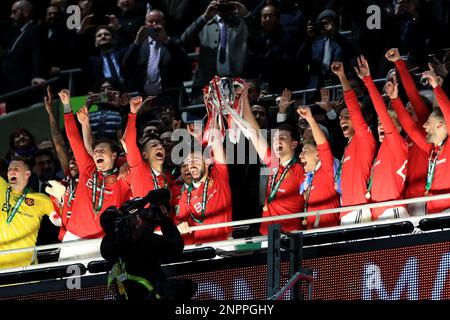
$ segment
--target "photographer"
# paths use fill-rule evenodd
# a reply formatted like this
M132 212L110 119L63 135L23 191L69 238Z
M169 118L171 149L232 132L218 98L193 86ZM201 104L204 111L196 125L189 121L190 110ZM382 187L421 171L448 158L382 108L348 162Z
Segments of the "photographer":
M101 79L99 88L95 92L89 92L86 101L86 107L89 109L94 103L98 107L97 111L89 113L89 122L93 135L95 139L105 139L118 140L122 135L124 119L128 111L128 98L124 91L124 90L120 83L111 78Z
M304 63L310 67L305 70L309 70L307 88L317 88L329 85L333 83L333 76L330 69L332 61L342 61L348 70L349 68L349 61L359 55L360 50L353 42L347 39L339 33L339 17L334 11L327 9L320 13L315 22L308 21L306 33L307 37L305 42L300 48L297 54L297 62Z
M107 209L101 217L100 222L105 234L101 244L101 254L107 260L109 268L112 268L108 282L115 280L121 299L131 300L180 299L190 299L195 291L193 284L190 280L167 280L161 266L161 260L173 257L181 253L184 247L183 240L177 228L168 216L169 208L170 192L166 189L151 191L145 198L136 198L127 202L118 209L112 206ZM153 233L157 226L161 227L162 235ZM143 207L150 202L154 205L146 209Z

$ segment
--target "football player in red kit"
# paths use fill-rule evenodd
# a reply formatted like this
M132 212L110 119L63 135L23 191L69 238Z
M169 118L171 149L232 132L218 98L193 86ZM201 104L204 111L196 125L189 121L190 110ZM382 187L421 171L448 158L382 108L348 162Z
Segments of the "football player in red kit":
M342 85L344 93L344 100L347 107L340 112L340 123L344 137L349 139L342 158L341 163L335 178L335 182L341 181L341 188L342 192L341 201L341 206L361 205L369 202L365 195L367 192L367 185L376 149L376 141L371 131L363 117L357 97L355 93L352 89L344 72L343 62L332 62L331 71L337 75ZM340 219L341 225L365 222L371 221L371 213L370 209L364 209L348 212L341 212Z
M130 167L132 192L134 197L143 197L147 195L149 191L161 188L170 188L173 183L171 176L163 171L163 165L165 157L165 149L159 137L150 135L145 138L142 143L142 156L137 144L136 119L137 113L143 104L142 97L138 96L130 100L130 112L128 116L128 120L125 135L125 143L127 151L127 160Z
M189 152L185 160L192 178L192 182L183 193L179 201L179 212L177 219L182 222L177 226L183 237L185 244L209 242L227 240L231 233L232 227L210 229L190 232L190 226L196 226L209 224L213 224L232 221L232 202L228 171L226 163L226 157L222 143L218 136L218 132L212 130L211 133L214 137L212 145L213 158L205 159L203 149L199 144ZM188 124L188 130L191 135L196 136L192 127L195 124Z
M408 152L408 148L407 144L401 135L401 127L396 114L392 111L389 113L383 99L371 77L368 63L363 55L357 58L358 65L355 69L358 75L363 81L368 90L375 109L379 117L378 124L378 134L381 145L372 166L371 173L367 186L366 198L378 202L401 199L402 197L406 174ZM409 216L405 206L385 207L372 208L372 220L376 220L396 218L403 218Z
M404 198L409 198L422 197L424 192L427 173L428 153L423 151L409 136L407 140L409 147L407 172L404 190ZM401 57L398 49L394 48L387 51L385 56L389 61L394 62L404 88L415 114L417 126L420 128L426 122L430 112L424 101L420 95L413 78L409 72L405 62ZM413 120L411 116L405 108L401 101L396 94L395 98L391 98L391 105L393 109L397 114L401 125L405 129L410 126L415 126L414 123L407 124ZM408 205L408 210L411 215L423 215L425 210L425 203L414 204ZM387 83L392 93L397 79L394 77L392 82Z
M251 141L257 151L259 156L270 170L270 174L268 178L266 197L263 209L263 217L269 217L304 212L304 196L299 194L299 187L302 183L304 179L304 170L302 166L298 161L296 150L299 144L300 137L299 133L294 127L284 124L280 125L273 136L272 151L268 146L266 139L260 133L260 129L259 125L251 111L247 95L247 89L242 92L243 98L243 117L253 129L249 131ZM284 220L273 222L280 223L283 231L291 231L305 229L299 218L294 219ZM262 223L260 229L261 234L267 234L269 223Z
M450 123L450 101L440 86L436 75L433 70L430 64L430 70L423 73L423 76L433 88L436 100L440 108L434 108L423 126L425 132L414 123L410 121L406 123L405 130L411 138L422 150L428 154L428 158L427 173L425 182L424 195L434 195L450 193L450 181L448 178L448 173L450 169L450 162L446 160L450 157L450 150L447 137L448 136L447 123ZM437 201L432 201L427 203L427 213L438 213L446 211L450 208L450 200L441 200ZM398 102L398 98L393 100L393 104Z
M304 168L306 177L300 188L300 194L304 195L305 203L305 211L314 211L340 207L339 196L335 188L334 175L334 160L329 143L324 133L317 123L313 116L309 107L300 107L297 111L301 118L305 119L308 123L311 129L314 140L304 140L303 147L300 156L300 160ZM307 221L307 229L323 227L330 227L339 225L339 214L330 214L320 215L320 220L315 216L310 216L303 219Z
M177 225L179 223L178 216L180 212L180 207L179 202L184 191L188 189L192 182L192 176L189 170L189 166L185 158L181 165L180 172L180 177L176 180L171 189L172 193L172 206L174 211L174 215L173 219Z
M124 179L118 180L118 169L115 164L118 154L118 147L114 142L108 141L99 141L94 144L94 155L92 158L86 150L79 132L76 123L70 104L70 94L67 89L63 89L59 94L64 107L64 118L66 133L73 151L75 159L79 169L79 180L72 206L72 213L67 226L67 232L64 237L64 241L74 240L80 238L97 238L103 236L103 231L100 225L100 217L103 211L110 206L120 206L131 197L131 193L130 186Z

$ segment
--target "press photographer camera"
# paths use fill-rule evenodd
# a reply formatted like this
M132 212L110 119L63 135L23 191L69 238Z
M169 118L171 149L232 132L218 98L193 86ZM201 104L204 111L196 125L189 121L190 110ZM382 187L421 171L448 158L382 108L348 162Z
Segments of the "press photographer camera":
M161 267L161 261L182 253L184 246L183 240L177 228L169 216L170 206L170 192L167 188L150 191L144 198L136 198L128 201L119 208L110 207L102 214L100 222L105 234L101 244L101 253L111 271L108 280L108 284L114 284L121 300L156 300L160 299L167 300L190 299L196 291L196 286L191 280L168 280ZM153 232L160 225L162 236Z

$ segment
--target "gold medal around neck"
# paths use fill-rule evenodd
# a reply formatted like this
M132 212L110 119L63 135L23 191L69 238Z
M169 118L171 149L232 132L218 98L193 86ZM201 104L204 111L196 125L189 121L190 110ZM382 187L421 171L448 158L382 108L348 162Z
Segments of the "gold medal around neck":
M306 216L304 219L303 217L302 224L302 225L306 226L307 225L307 221Z
M263 211L268 211L268 207L266 205L263 207Z
M371 193L369 192L368 191L365 195L366 199L370 199L371 197Z

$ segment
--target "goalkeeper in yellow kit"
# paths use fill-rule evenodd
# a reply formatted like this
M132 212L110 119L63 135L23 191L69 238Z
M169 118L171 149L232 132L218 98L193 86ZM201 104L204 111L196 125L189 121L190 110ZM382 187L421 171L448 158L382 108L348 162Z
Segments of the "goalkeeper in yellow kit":
M38 232L43 215L48 215L53 224L60 226L60 218L54 211L52 203L50 199L47 195L30 190L28 186L28 180L31 174L29 161L23 158L15 158L9 165L7 174L8 182L0 177L0 251L30 247L34 247L36 243ZM0 269L5 268L10 268L29 265L33 263L33 251L8 254L0 254Z

